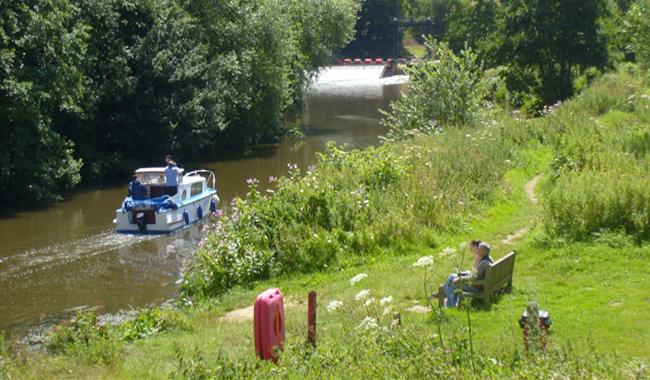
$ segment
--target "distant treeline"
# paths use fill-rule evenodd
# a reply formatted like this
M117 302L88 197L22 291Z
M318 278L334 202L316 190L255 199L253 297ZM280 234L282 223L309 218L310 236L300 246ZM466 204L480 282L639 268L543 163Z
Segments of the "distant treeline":
M237 148L277 135L286 121L299 114L304 85L317 68L327 63L332 52L349 43L360 3L354 0L10 0L1 2L0 19L0 200L17 204L52 200L81 181L95 181L124 176L137 164L159 160L167 152L179 153L187 160L228 148Z
M529 114L539 113L543 107L568 98L601 72L611 68L621 61L647 62L650 48L647 38L647 24L642 20L650 18L650 0L508 0L376 0L364 2L357 22L355 39L341 51L342 55L353 58L384 57L407 54L401 44L403 37L424 41L423 34L431 34L435 40L444 41L458 54L467 47L476 52L483 69L493 69L493 76L502 79L505 85L495 89L495 95L501 103L507 103ZM397 29L390 23L394 18L411 19L420 21L429 20L433 25Z

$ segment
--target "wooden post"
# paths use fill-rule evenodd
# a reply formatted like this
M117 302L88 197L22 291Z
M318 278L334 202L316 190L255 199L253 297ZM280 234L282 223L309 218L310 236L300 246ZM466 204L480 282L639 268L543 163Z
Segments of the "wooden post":
M312 346L316 346L316 329L317 307L317 295L316 291L310 291L308 298L308 328L307 337L308 341Z

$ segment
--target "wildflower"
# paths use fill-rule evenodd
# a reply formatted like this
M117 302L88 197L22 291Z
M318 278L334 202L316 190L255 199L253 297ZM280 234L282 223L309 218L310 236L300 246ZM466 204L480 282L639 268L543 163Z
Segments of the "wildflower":
M369 316L366 316L361 322L358 327L359 328L366 329L370 329L377 328L378 326L377 321L373 318Z
M268 179L268 183L273 183L277 181L278 179L277 177L273 176L269 176Z
M350 284L353 285L368 277L369 276L365 273L360 273L352 278L351 280L350 278Z
M424 256L420 258L412 265L416 267L421 267L428 266L433 264L433 257L431 256Z
M385 316L391 313L392 310L390 306L389 307L385 307L383 311L382 315Z
M217 209L213 214L214 217L218 218L222 217L224 213L223 214L223 210L219 209Z
M239 213L237 212L233 214L232 217L231 216L233 222L238 222L239 218Z
M457 253L456 249L450 247L446 247L440 254L441 257L449 257L453 256Z
M314 164L310 165L308 168L308 172L313 172L311 173L315 172L316 168L316 165L312 165Z
M294 163L289 163L288 162L287 167L289 171L296 170L298 167L298 165Z
M380 305L384 305L392 302L393 301L393 297L392 296L388 296L383 298L380 300Z
M330 301L326 308L330 312L332 312L343 306L343 302L338 300L334 300Z
M355 297L355 300L358 301L365 299L370 296L370 290L366 289L362 289Z
M374 303L375 300L376 299L372 297L367 300L366 301L364 304L365 307L369 307L370 306Z
M258 184L259 182L256 178L252 177L254 178L248 178L246 181L246 182L249 186L253 186Z

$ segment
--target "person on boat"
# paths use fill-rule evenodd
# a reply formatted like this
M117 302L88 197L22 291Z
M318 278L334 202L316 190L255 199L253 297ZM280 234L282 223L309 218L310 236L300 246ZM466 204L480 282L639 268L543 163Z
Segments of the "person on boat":
M489 256L491 248L488 243L477 240L472 240L470 244L470 249L474 256L474 268L473 272L461 272L460 274L452 273L443 285L443 291L445 295L445 307L457 307L460 303L462 296L462 292L480 292L482 287L477 285L473 286L471 282L477 280L484 280L487 269L492 262L493 264L493 259Z
M129 184L129 196L131 196L133 200L144 200L146 197L146 189L141 183L136 175L132 176L132 180Z
M165 174L166 194L172 196L177 193L178 180L179 172L178 168L173 160L169 159L168 161L166 158L166 167L164 172Z

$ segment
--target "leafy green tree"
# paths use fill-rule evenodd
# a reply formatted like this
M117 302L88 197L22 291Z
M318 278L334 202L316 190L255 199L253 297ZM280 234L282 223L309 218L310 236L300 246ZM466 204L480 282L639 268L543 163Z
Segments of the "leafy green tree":
M605 36L600 26L601 18L605 16L606 4L604 0L577 1L573 0L513 0L503 3L497 18L497 24L501 63L508 65L508 82L511 89L520 77L532 82L524 84L541 99L541 104L550 104L570 97L573 92L573 80L576 72L591 66L602 68L606 66L608 62Z
M480 61L488 67L492 67L497 66L500 62L498 54L501 41L498 37L497 28L497 16L502 3L496 0L478 0L468 5L455 7L449 15L447 23L447 29L445 33L445 39L454 52L459 52L468 46L477 53Z
M65 0L31 0L33 1L4 3L0 11L0 114L0 122L2 139L0 179L0 199L7 202L46 201L54 199L58 191L71 188L80 181L79 171L83 163L75 157L72 142L52 129L52 115L56 113L84 117L84 108L88 101L88 79L80 68L85 54L88 31L86 27L76 22L74 16L80 10L70 2Z
M355 28L356 32L355 36L351 43L342 50L340 54L353 57L388 57L393 56L396 45L399 53L402 48L402 33L397 31L391 23L392 19L401 17L402 13L401 4L400 0L375 0L373 1L364 1L358 15L358 20Z
M637 0L632 6L629 11L629 19L628 23L631 37L631 48L635 55L635 58L643 68L650 69L650 0Z

